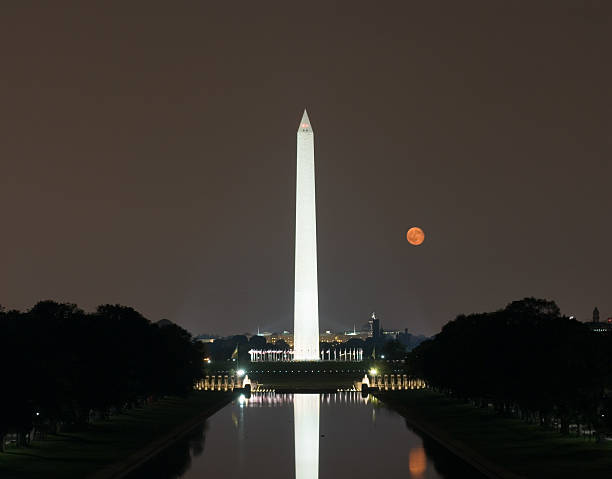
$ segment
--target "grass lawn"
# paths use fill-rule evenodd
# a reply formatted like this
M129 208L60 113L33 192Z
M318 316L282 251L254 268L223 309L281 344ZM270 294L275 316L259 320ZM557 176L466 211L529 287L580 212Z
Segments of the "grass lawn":
M432 392L420 390L390 393L387 400L391 406L396 402L408 411L408 415L461 442L484 457L510 471L525 477L544 478L612 478L612 442L606 441L599 443L575 436L565 437L556 432L544 430L538 426L527 424L519 420L501 417L488 409L479 409Z
M109 464L122 460L155 439L165 434L214 405L229 402L231 395L222 393L195 392L187 398L170 398L159 401L153 405L129 411L123 414L114 416L109 421L102 421L87 425L83 431L75 432L63 432L58 435L48 435L46 440L33 442L30 448L7 448L6 453L0 453L0 475L1 479L70 478L83 478Z

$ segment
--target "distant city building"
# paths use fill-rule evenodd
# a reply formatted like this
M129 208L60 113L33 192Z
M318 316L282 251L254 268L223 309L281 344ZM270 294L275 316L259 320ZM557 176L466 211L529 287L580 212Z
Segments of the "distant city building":
M267 337L272 335L274 333L266 332L260 332L260 330L258 326L257 335L258 336Z
M374 311L367 322L358 331L354 323L352 330L338 331L328 330L320 331L319 336L319 343L328 343L327 347L333 349L342 344L348 341L357 339L362 341L373 340L376 342L384 342L393 340L397 340L409 351L428 338L426 336L410 334L407 328L403 330L393 330L385 331L381 326L381 320L377 317ZM245 335L249 338L257 336L264 338L268 347L277 345L277 350L281 351L288 346L292 350L294 347L294 333L286 330L279 332L271 332L263 331L258 327L256 333L249 334ZM319 351L320 359L328 358L329 354L326 351L327 356L323 355Z
M319 337L319 342L334 343L343 343L351 339L360 339L364 341L369 337L369 332L356 331L340 332L336 332L329 330L320 332ZM292 332L284 331L281 333L276 332L272 333L260 333L257 335L265 337L267 343L273 344L280 340L285 341L292 349L294 345L294 336Z
M403 332L399 333L396 338L401 344L407 347L411 347L411 339L413 338L413 334L408 333L407 327Z
M595 307L592 314L592 321L588 323L585 323L593 332L602 333L612 332L612 318L608 318L606 322L600 322L600 315L599 311L597 307Z
M375 340L379 339L381 337L382 333L381 323L380 319L376 318L376 314L377 313L373 312L369 321L368 322L370 327L369 336Z
M350 339L360 339L365 341L369 337L369 330L363 331L357 331L355 325L354 326L352 331L345 331L340 339L338 340L342 342L349 340Z
M404 332L398 334L396 338L400 343L406 347L407 351L410 351L415 348L419 345L424 341L430 338L426 336L422 335L414 335L410 333L405 328Z
M205 343L212 343L217 339L219 339L219 335L209 334L204 333L194 337L194 341L195 340Z
M608 332L612 332L612 318L608 318L607 322L602 322L594 323L592 322L587 324L590 328L592 331L600 333Z
M388 330L390 331L385 330L381 330L381 335L386 339L398 339L397 336L404 333L402 331L394 330Z
M294 334L288 331L284 331L280 333L269 333L266 337L267 342L274 344L278 341L283 341L287 343L292 349L294 345Z

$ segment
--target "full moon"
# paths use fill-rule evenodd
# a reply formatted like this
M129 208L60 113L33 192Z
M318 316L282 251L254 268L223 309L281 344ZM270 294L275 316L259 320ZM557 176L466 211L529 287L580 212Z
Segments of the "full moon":
M413 227L408 230L406 237L407 235L407 241L413 245L418 245L422 244L425 238L425 234L424 234L423 230L417 227Z

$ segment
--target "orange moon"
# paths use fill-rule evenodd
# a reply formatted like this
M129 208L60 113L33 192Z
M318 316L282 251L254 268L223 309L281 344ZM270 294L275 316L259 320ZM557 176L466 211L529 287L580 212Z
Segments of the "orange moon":
M407 235L407 241L413 245L418 245L422 244L425 238L425 234L424 234L423 230L417 227L413 227L408 230L406 237Z

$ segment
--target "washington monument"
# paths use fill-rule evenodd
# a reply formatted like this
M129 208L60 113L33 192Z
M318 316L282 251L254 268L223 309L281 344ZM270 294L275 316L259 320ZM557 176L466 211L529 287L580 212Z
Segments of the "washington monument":
M314 151L314 134L306 110L305 110L297 132L296 206L295 279L294 314L294 360L319 360L319 328L318 305L317 259Z

